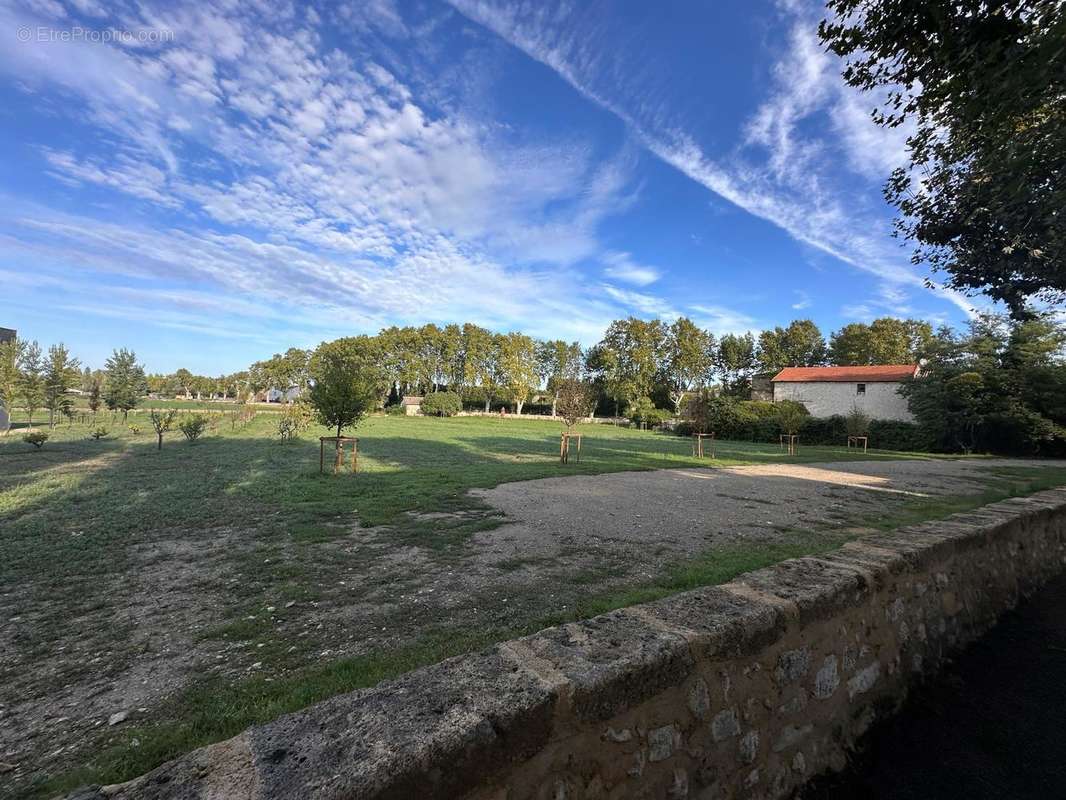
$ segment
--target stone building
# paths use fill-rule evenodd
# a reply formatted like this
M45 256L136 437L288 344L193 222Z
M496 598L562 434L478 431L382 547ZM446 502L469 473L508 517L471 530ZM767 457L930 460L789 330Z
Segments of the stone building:
M906 399L899 392L902 382L917 375L918 364L901 365L856 366L848 367L792 367L781 370L772 380L774 401L791 400L801 402L814 417L824 417L847 414L856 406L873 419L913 421Z
M421 396L408 395L403 398L400 404L404 411L405 415L410 416L421 414L421 405L424 398Z
M0 327L0 344L2 344L15 340L17 336L17 330Z
M0 398L0 434L8 431L10 427L10 416L4 405L3 400ZM17 339L17 330L5 328L0 328L0 345Z

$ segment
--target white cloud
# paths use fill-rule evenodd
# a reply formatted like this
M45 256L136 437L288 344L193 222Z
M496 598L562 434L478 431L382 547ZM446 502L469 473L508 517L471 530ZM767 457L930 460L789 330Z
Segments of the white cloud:
M660 271L654 267L640 264L634 261L628 252L608 251L599 258L604 264L604 274L609 277L620 281L640 286L646 286L658 280L661 276Z

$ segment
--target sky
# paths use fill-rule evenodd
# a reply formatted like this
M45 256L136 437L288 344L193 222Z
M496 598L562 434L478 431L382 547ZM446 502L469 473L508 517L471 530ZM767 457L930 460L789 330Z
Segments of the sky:
M462 322L593 344L613 318L687 316L721 336L812 317L827 335L844 324L893 314L958 325L987 302L926 285L927 274L892 235L892 212L881 197L883 181L905 158L905 129L879 129L868 117L876 99L843 86L839 61L822 50L815 35L822 7L802 0L707 2L504 0L367 0L345 4L206 0L189 4L90 0L0 0L0 324L47 345L62 340L84 363L98 367L115 347L132 347L151 372L231 373L273 353L392 325Z

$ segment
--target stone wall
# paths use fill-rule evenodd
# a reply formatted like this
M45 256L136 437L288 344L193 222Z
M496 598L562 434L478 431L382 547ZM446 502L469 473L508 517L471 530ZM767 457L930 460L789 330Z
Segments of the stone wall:
M470 800L575 800L582 798L777 798L787 796L813 774L842 766L848 750L874 720L898 706L909 683L934 670L950 652L984 633L1004 610L1066 565L1066 488L998 503L973 513L863 538L825 556L796 559L741 576L733 582L568 624L415 672L371 689L338 697L186 756L130 783L81 795L96 798L466 798Z
M902 384L895 382L865 382L865 394L858 395L856 382L811 381L807 382L773 382L773 397L774 401L791 400L803 403L812 416L825 417L836 415L846 415L856 406L862 410L871 418L881 420L894 420L912 422L914 418L909 409L908 401L898 392Z

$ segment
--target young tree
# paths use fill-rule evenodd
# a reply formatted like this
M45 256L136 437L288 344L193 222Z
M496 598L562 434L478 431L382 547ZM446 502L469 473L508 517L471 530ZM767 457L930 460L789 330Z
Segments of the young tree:
M36 341L31 341L23 350L19 368L19 375L16 393L27 413L29 425L32 425L32 418L35 411L41 407L45 401L44 367L41 348Z
M49 348L47 360L44 371L44 404L49 412L49 428L55 428L56 414L64 414L73 408L73 401L68 394L69 390L75 386L80 378L80 364L78 360L71 358L66 347L61 343Z
M498 337L498 358L499 380L508 397L515 405L517 415L521 415L522 407L538 383L537 345L532 338L523 334L513 332Z
M388 390L388 380L381 367L380 350L372 345L367 336L343 338L321 344L313 353L309 363L310 387L308 399L322 424L336 429L336 436L341 436L343 429L355 425L371 410L379 406Z
M124 421L130 410L136 407L142 396L147 393L147 383L143 367L137 363L135 353L124 348L115 350L106 362L106 380L105 403L110 410L122 410Z
M663 346L663 369L671 401L677 415L681 414L682 401L686 392L709 383L714 366L715 342L713 335L697 326L688 318L680 317L671 324L667 330Z
M1056 0L991 0L987 2L937 2L930 0L828 0L829 17L818 29L826 47L845 60L844 81L882 100L872 114L875 122L889 128L912 122L914 128L906 143L910 163L895 169L885 188L885 197L899 209L898 231L915 244L914 258L948 274L950 286L966 291L983 291L1006 302L1015 314L1023 313L1030 295L1042 294L1051 299L1066 291L1066 187L1063 177L1063 155L1066 151L1066 119L1062 99L1066 89L1062 44L1066 36L1063 5Z
M590 385L586 382L574 377L564 377L558 382L556 407L559 416L566 426L567 432L571 431L574 426L592 414L595 403L595 395Z
M161 451L164 434L172 428L175 420L177 419L178 413L174 408L166 411L152 410L150 413L150 420L157 437L157 450Z

